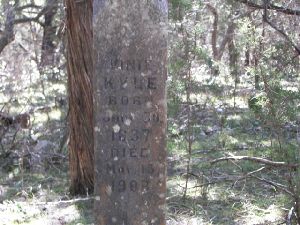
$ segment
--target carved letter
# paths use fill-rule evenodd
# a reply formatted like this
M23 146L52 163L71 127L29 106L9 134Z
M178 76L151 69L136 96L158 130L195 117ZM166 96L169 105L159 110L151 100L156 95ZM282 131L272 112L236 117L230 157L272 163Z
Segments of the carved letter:
M113 88L113 79L111 78L105 77L104 80L104 85L105 89L111 88L112 90Z
M157 89L156 84L157 78L155 77L148 77L147 88L153 90Z
M128 105L129 101L129 98L126 96L122 96L121 101L122 105Z
M107 164L106 170L107 172L107 174L115 174L115 165L113 165Z
M128 84L127 83L128 78L126 77L124 78L120 78L120 89L125 89L126 88Z
M116 105L117 103L116 97L114 96L109 96L109 100L108 105Z

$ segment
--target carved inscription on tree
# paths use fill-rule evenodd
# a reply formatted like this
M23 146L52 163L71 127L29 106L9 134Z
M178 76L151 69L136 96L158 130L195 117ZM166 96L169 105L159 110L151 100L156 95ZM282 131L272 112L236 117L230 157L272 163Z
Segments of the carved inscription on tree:
M93 20L94 26L94 63L95 70L94 91L95 125L94 129L95 145L95 193L96 197L95 206L96 224L103 225L165 225L164 210L166 187L166 156L165 143L166 111L165 86L167 72L167 0L95 0Z

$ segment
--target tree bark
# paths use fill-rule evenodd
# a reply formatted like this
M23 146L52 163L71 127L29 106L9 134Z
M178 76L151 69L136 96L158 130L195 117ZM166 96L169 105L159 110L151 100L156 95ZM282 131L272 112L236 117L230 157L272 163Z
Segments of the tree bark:
M14 29L15 13L14 6L9 3L9 1L4 0L1 2L3 6L3 10L6 12L6 16L4 24L4 30L0 35L0 54L8 44L14 40ZM16 1L15 4L16 6Z
M44 29L43 35L42 46L41 61L41 65L43 66L54 65L54 59L55 47L56 47L54 42L55 40L56 34L56 26L54 23L54 18L57 12L58 8L58 1L56 0L47 0L46 2L44 18L45 18L44 22L43 31Z
M219 16L218 12L216 8L209 4L206 4L207 7L213 15L214 18L212 27L211 36L211 41L212 53L214 61L219 61L221 60L225 50L226 45L232 40L234 32L236 25L233 21L230 21L227 28L219 47L217 47L218 40L221 35L219 33L218 22L219 24ZM213 65L212 69L212 73L214 76L218 76L220 72L218 65Z
M216 60L218 59L219 51L217 47L218 31L218 24L219 18L217 10L212 5L208 4L207 3L207 8L211 11L214 17L213 26L211 36L211 43L213 55L214 60Z
M93 148L93 110L92 87L91 83L92 79L93 66L92 59L92 0L80 1L66 0L67 15L68 63L68 80L69 102L69 133L70 131L69 148L70 176L71 180L70 191L71 195L80 195L92 192L93 190L94 168L93 164L94 159Z

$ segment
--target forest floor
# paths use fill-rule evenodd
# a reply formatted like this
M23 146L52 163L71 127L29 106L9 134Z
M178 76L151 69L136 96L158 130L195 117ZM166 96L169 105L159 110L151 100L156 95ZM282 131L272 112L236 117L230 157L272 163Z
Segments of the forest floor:
M189 157L187 153L187 122L185 107L173 105L169 106L168 141L167 216L167 225L253 225L282 224L291 206L291 201L288 197L273 186L245 176L249 172L259 169L259 165L243 162L224 162L212 165L210 162L214 159L226 156L239 155L246 155L268 157L273 154L271 150L276 147L276 142L270 133L264 131L253 115L248 110L244 99L240 98L236 100L240 108L233 109L225 104L221 104L217 107L193 107L192 114L193 121L191 167L186 198L183 199L184 188L186 179L186 169ZM63 140L66 136L66 104L56 104L54 97L46 93L50 101L43 103L38 99L31 114L32 128L23 131L16 127L12 127L2 132L1 141L2 151L0 155L0 225L20 224L53 225L92 224L92 199L89 195L82 199L73 199L68 196L68 155L66 146ZM285 176L284 171L268 170L260 175L278 182ZM297 141L292 133L289 143Z
M243 156L256 157L289 163L299 162L300 126L299 57L295 56L295 46L289 47L290 43L298 43L297 20L293 21L291 15L285 18L273 10L269 10L270 17L253 8L246 14L243 8L237 8L236 1L221 2L217 1L195 1L197 7L193 6L189 9L189 0L177 1L173 17L179 17L170 20L169 35L168 95L167 180L167 202L166 213L167 225L275 225L286 224L287 216L294 204L293 199L282 190L294 190L299 183L300 172L296 170L267 166L261 163L240 160L227 160L212 164L213 160L225 157ZM42 68L40 61L41 53L39 49L45 28L38 23L29 23L28 25L20 24L15 26L15 40L7 46L0 56L0 225L26 224L31 225L93 225L93 195L73 199L69 194L68 154L67 143L67 128L68 112L66 62L64 58L65 43L57 43L55 65ZM2 115L15 116L28 112L31 124L29 129L21 129L19 124L7 124ZM257 112L250 107L249 100L257 93ZM222 48L222 42L230 38L230 46L237 50ZM271 19L281 30L271 29L266 22ZM63 36L65 26L63 21L59 26L58 36ZM211 9L207 11L209 4L217 6L215 14ZM287 7L294 5L293 1L282 1ZM268 110L277 112L278 118L273 118ZM231 28L235 28L234 35L225 35ZM221 44L215 53L213 42ZM231 62L235 57L235 63L248 65L234 65L234 72ZM224 49L223 57L219 61L219 52ZM289 114L298 114L295 120ZM267 96L269 92L273 95L273 99ZM7 13L2 11L1 18ZM24 16L31 15L30 10ZM10 15L12 10L5 10ZM16 16L23 16L20 11ZM14 1L7 1L8 5Z
M225 154L249 154L249 147L257 134L251 133L244 136L238 129L239 137L247 141L234 141L223 143L223 149L220 149L220 128L215 127L215 131L209 130L208 135L203 134L194 144L191 163L192 168L186 200L182 199L186 176L186 166L187 162L186 147L182 136L170 137L168 143L169 152L168 163L167 225L208 225L212 224L219 225L256 225L279 224L283 223L290 203L287 197L271 186L249 179L238 180L234 177L239 171L229 162L224 163L220 166L210 165L210 161ZM61 161L46 165L44 164L42 169L37 172L31 172L22 167L19 160L10 172L1 171L0 188L0 225L21 224L44 224L51 225L92 224L92 210L93 200L88 196L82 199L71 199L68 194L68 163L66 158ZM257 167L243 162L241 166L244 170L243 174ZM67 154L63 151L62 156Z
M204 190L201 188L192 188L188 190L189 195L185 201L182 200L184 181L181 177L185 166L177 164L176 167L169 168L169 172L177 169L177 173L172 173L168 177L167 217L168 225L205 225L214 224L219 225L223 224L234 225L254 225L281 224L284 220L284 207L287 203L286 196L277 193L269 187L252 181L242 183L234 188L223 183L212 185ZM52 168L43 174L38 174L26 173L7 177L7 174L2 174L1 184L0 225L21 224L28 224L35 225L45 224L50 225L93 224L92 216L93 200L87 196L86 198L72 199L68 196L68 186L67 165L59 172ZM194 179L190 181L190 187L199 185L198 180Z

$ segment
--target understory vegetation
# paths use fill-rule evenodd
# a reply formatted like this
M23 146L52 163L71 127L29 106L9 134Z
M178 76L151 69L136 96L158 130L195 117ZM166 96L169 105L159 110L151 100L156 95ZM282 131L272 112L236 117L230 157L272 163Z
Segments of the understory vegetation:
M300 224L300 95L299 89L300 53L300 1L269 1L219 0L213 1L169 0L169 11L168 115L167 144L168 155L167 202L166 216L168 225L253 225L282 224L293 225ZM93 224L93 197L87 192L85 197L71 197L69 192L68 111L66 64L66 47L63 3L55 0L37 1L10 1L2 0L0 4L1 9L0 32L0 213L0 224ZM6 34L12 30L14 37L7 38Z

